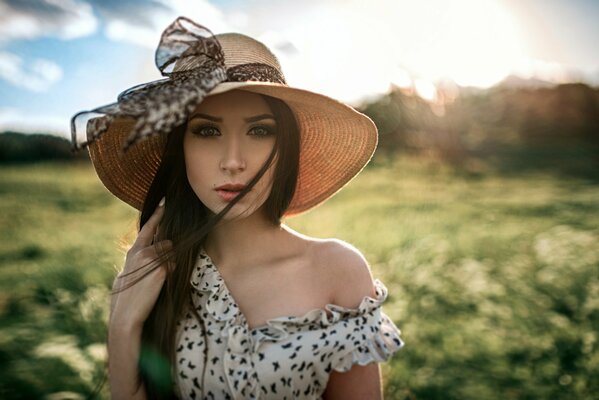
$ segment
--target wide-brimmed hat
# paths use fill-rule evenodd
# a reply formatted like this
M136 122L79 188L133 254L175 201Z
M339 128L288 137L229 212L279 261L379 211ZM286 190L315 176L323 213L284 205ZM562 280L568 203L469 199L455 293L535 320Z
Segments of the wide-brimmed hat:
M148 190L158 169L168 133L175 127L183 123L205 97L235 89L271 96L285 101L292 111L297 122L300 135L299 175L295 193L285 216L298 215L326 201L354 178L370 161L378 142L377 128L371 119L350 106L332 98L315 92L288 86L277 58L264 44L248 36L237 33L212 34L210 30L185 17L179 17L163 31L155 56L156 65L165 78L135 86L122 92L115 103L78 113L70 120L73 150L87 147L97 175L109 191L117 197L140 211Z

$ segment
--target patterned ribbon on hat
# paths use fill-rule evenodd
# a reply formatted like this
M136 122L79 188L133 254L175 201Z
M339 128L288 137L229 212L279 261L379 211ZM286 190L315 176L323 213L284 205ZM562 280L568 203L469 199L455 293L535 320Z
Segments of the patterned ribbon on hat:
M71 131L73 150L80 150L101 137L108 129L114 119L120 117L132 117L137 121L123 144L124 152L141 139L153 135L167 134L175 127L184 123L189 115L213 88L222 82L262 81L286 84L284 77L277 69L266 64L256 63L241 64L230 68L225 68L225 57L220 44L209 29L185 17L179 17L162 32L160 43L155 54L155 62L164 79L134 86L119 94L117 102L75 114L71 120ZM102 117L89 119L86 125L85 140L78 141L77 119L82 115L103 114Z

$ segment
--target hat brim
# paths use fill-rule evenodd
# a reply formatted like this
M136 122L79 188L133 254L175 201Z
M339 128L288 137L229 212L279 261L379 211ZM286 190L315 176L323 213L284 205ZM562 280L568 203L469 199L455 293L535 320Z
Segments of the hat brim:
M322 94L277 83L253 81L239 82L222 82L209 92L209 96L237 89L271 96L285 101L293 112L297 121L300 133L300 155L298 180L295 194L285 216L299 215L319 205L334 195L346 185L368 164L378 144L378 134L376 126L370 118L344 103ZM132 146L124 155L120 152L123 142L136 121L130 118L114 119L106 133L88 146L91 159L99 178L112 194L140 211L160 163L162 151L166 141L164 136L149 137Z

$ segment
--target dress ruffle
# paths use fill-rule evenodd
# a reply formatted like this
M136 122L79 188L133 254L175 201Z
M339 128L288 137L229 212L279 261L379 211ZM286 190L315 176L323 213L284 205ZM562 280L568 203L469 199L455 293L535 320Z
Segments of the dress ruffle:
M376 293L375 298L365 295L357 308L349 308L329 303L324 308L314 309L301 316L281 316L270 319L262 326L250 329L246 319L235 302L217 268L203 248L199 251L198 262L190 280L192 287L203 296L209 296L205 303L205 310L213 320L223 322L228 326L234 326L251 333L251 339L254 343L253 349L257 350L263 341L280 341L301 330L325 329L343 323L356 326L368 327L368 334L350 350L338 356L336 370L346 370L355 362L364 365L373 361L384 361L405 345L400 336L401 332L389 317L382 311L382 307L388 296L388 289L380 279L374 279ZM200 300L194 296L193 302L196 307L202 307ZM226 336L228 330L224 328L221 335Z
M405 345L401 338L401 331L385 313L380 308L375 311L373 318L377 329L373 331L364 339L360 339L358 335L351 336L351 345L347 347L346 352L338 351L334 351L332 359L332 369L341 372L347 372L356 364L363 366L375 362L385 362Z

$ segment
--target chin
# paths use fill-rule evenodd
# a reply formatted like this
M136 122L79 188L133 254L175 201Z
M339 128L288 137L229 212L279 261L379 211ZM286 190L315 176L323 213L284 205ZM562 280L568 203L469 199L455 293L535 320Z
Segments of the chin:
M254 207L246 208L242 205L238 203L231 208L222 218L222 220L228 221L244 219L254 214L258 210ZM222 211L227 206L225 205L217 209L211 208L211 211L216 214Z

